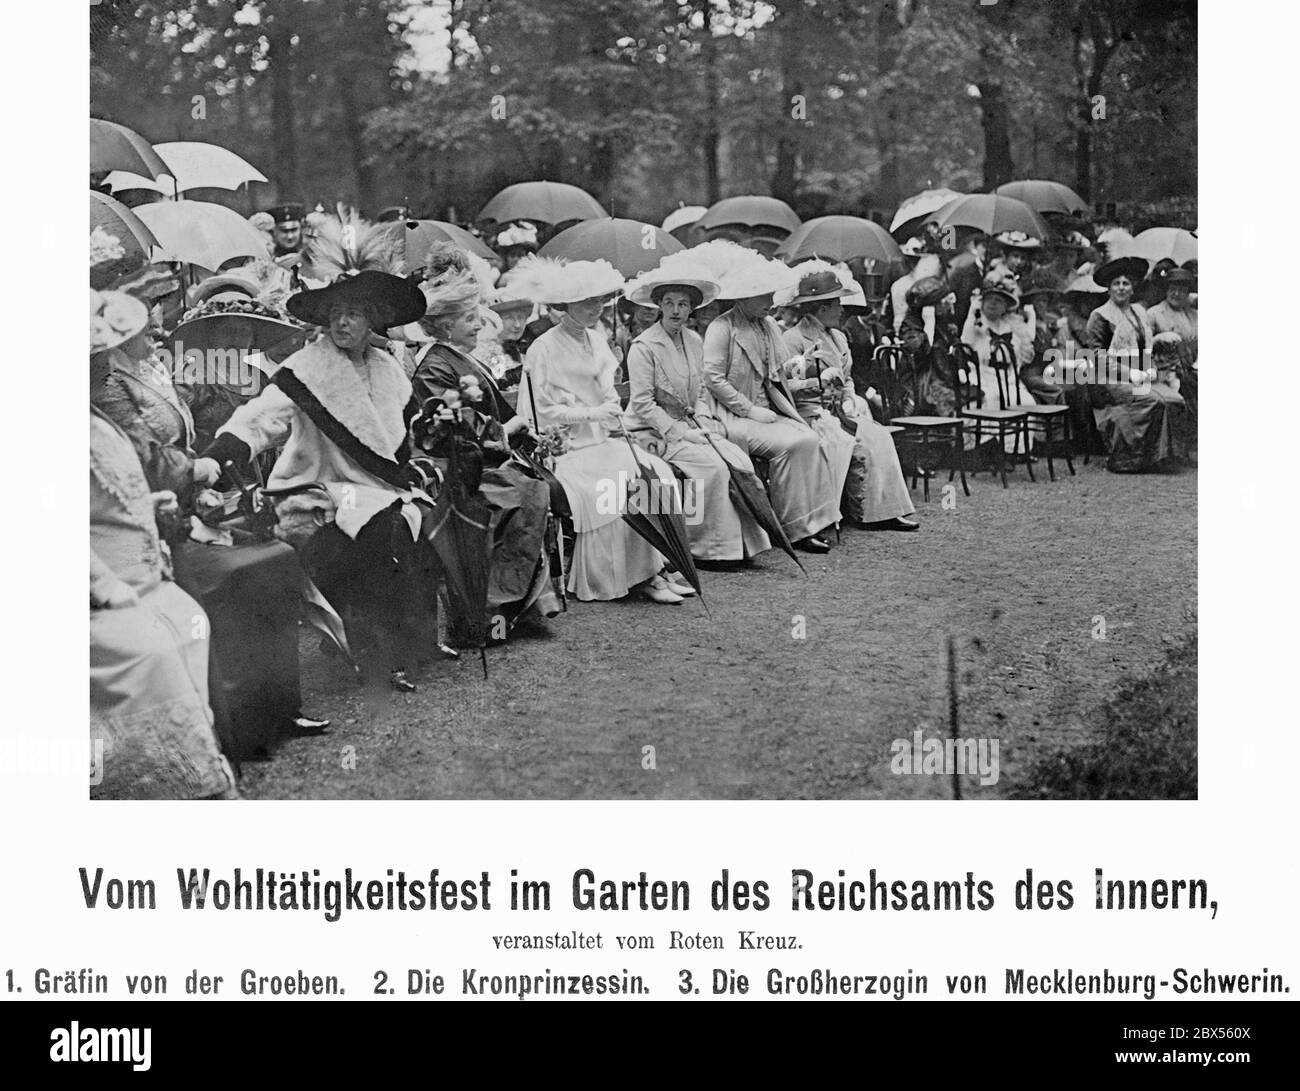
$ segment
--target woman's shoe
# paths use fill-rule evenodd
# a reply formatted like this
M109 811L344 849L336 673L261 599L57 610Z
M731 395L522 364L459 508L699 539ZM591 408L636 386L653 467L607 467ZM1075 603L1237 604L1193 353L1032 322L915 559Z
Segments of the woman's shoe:
M415 692L418 687L408 679L405 670L393 670L390 674L390 682L393 689L398 692L406 693Z
M686 581L682 575L675 571L666 571L661 574L669 590L683 598L695 596L696 592Z
M800 540L794 543L794 548L806 552L811 553L824 554L829 552L831 548L830 544L819 536L813 535Z
M878 522L862 524L863 529L875 531L895 531L914 532L920 529L919 523L914 520L904 517L898 517L893 519Z
M670 589L666 580L661 576L656 576L642 586L644 596L656 603L663 604L679 604L684 601L683 597Z

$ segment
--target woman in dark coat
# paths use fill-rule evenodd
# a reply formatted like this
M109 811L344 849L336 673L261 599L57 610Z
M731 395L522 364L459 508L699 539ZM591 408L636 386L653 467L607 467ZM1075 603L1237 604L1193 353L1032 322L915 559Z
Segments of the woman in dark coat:
M479 488L490 509L491 559L488 590L488 632L499 640L530 610L551 618L561 609L550 582L550 569L544 545L550 496L548 485L504 451L499 465L485 466ZM480 325L481 287L471 271L452 268L423 284L427 312L419 324L430 340L419 350L412 382L415 409L454 390L462 403L471 400L462 393L466 388L482 391L482 400L473 407L499 423L507 439L528 432L528 425L502 394L490 370L471 355Z

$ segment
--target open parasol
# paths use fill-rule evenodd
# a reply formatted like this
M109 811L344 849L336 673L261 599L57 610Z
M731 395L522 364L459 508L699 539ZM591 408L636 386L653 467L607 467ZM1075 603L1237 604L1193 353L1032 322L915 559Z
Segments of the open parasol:
M762 227L775 228L788 233L799 227L801 222L798 216L788 204L776 198L760 195L742 195L723 199L711 206L696 222L695 226L700 229L707 230L730 225L740 225L753 228Z
M153 146L135 131L113 122L90 118L90 160L89 173L93 175L116 170L124 170L152 178L160 177L168 172L167 166Z
M1037 239L1046 240L1051 231L1043 218L1028 205L1018 199L992 194L971 194L954 199L927 219L936 223L940 230L951 227L969 227L990 236L1006 232L1018 231Z
M1197 260L1198 240L1196 236L1185 229L1169 227L1153 227L1138 233L1128 244L1123 256L1144 258L1153 267L1161 261L1168 259L1181 266L1189 261Z
M146 263L169 260L166 253L151 229L129 208L112 197L94 190L90 190L90 231L98 226L119 239L127 254L139 253Z
M540 180L518 183L508 186L488 201L479 214L479 219L504 223L515 220L528 220L552 225L572 220L585 220L609 217L606 211L588 192L570 184Z
M1052 180L1031 179L1010 182L999 186L993 191L995 195L1014 198L1023 202L1039 214L1048 213L1070 215L1087 215L1090 211L1089 205L1070 187Z
M439 243L449 243L464 251L475 254L491 262L497 256L485 242L468 231L451 223L434 220L402 220L394 223L389 230L402 239L407 272L422 268L432 247Z
M788 236L776 250L776 256L791 263L810 258L819 258L833 262L846 262L859 258L872 262L890 263L903 260L901 250L890 234L878 224L862 218L843 215L817 217L803 224Z
M157 144L154 149L166 166L166 177L155 179L130 171L116 170L104 180L114 191L134 188L151 190L167 195L202 188L237 190L244 184L255 181L266 182L266 177L239 155L222 146L204 142L183 141Z
M656 268L663 256L683 250L683 244L663 229L635 220L619 218L604 218L585 221L563 230L546 243L539 252L540 256L570 260L607 260L627 279Z
M905 241L920 230L927 216L935 212L961 195L957 191L946 188L934 188L925 190L906 199L900 204L891 221L889 230L893 237Z
M263 234L236 212L222 205L181 199L174 201L164 201L138 206L137 215L153 233L172 259L216 271L227 261L236 257L265 258L269 254Z

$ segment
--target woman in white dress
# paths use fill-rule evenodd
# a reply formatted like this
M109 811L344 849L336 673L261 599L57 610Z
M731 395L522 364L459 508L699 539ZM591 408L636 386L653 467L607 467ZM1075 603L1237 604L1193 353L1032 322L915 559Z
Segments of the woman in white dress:
M624 425L641 446L659 455L685 475L686 523L694 558L709 561L738 561L770 548L768 537L745 509L734 504L730 495L728 462L752 473L753 465L748 454L725 438L725 425L711 414L703 373L703 338L685 326L693 310L710 302L718 295L718 285L702 274L691 279L688 270L677 269L646 272L627 285L626 295L635 305L656 308L659 318L632 341L627 358L630 392Z
M618 362L598 328L604 302L623 288L623 277L605 260L565 262L530 257L518 265L512 286L561 315L559 323L534 340L525 357L526 390L520 394L521 408L534 414L539 431L561 426L567 433L568 450L556 458L554 471L569 500L576 540L567 589L582 601L619 599L635 589L655 603L678 604L691 589L664 578L665 558L634 531L621 515L628 510L628 486L640 480L640 467L645 466L663 483L658 500L680 498L670 466L645 451L634 452L622 433L622 409L614 383Z

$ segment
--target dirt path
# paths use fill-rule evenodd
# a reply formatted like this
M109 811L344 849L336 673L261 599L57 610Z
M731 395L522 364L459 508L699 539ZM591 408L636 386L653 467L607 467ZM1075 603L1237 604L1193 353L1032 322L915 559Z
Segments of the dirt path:
M972 479L972 496L944 511L937 487L928 506L917 497L923 528L919 534L848 532L829 557L806 557L807 580L785 556L769 551L751 570L703 573L712 621L696 601L674 608L640 603L577 604L553 623L488 654L491 676L485 683L476 658L436 666L412 696L357 689L304 637L303 670L310 711L335 721L330 735L288 743L268 762L245 766L244 791L249 798L870 798L947 797L947 778L891 774L890 742L946 728L943 645L949 632L959 641L963 736L998 738L1002 778L984 789L967 776L965 795L1000 797L1038 749L1082 739L1084 716L1112 694L1123 676L1148 671L1161 657L1163 644L1194 627L1196 595L1196 472L1169 477L1111 475L1094 462L1073 477L1030 484L1020 469L1005 492L987 473ZM653 747L654 770L643 769L643 747Z

